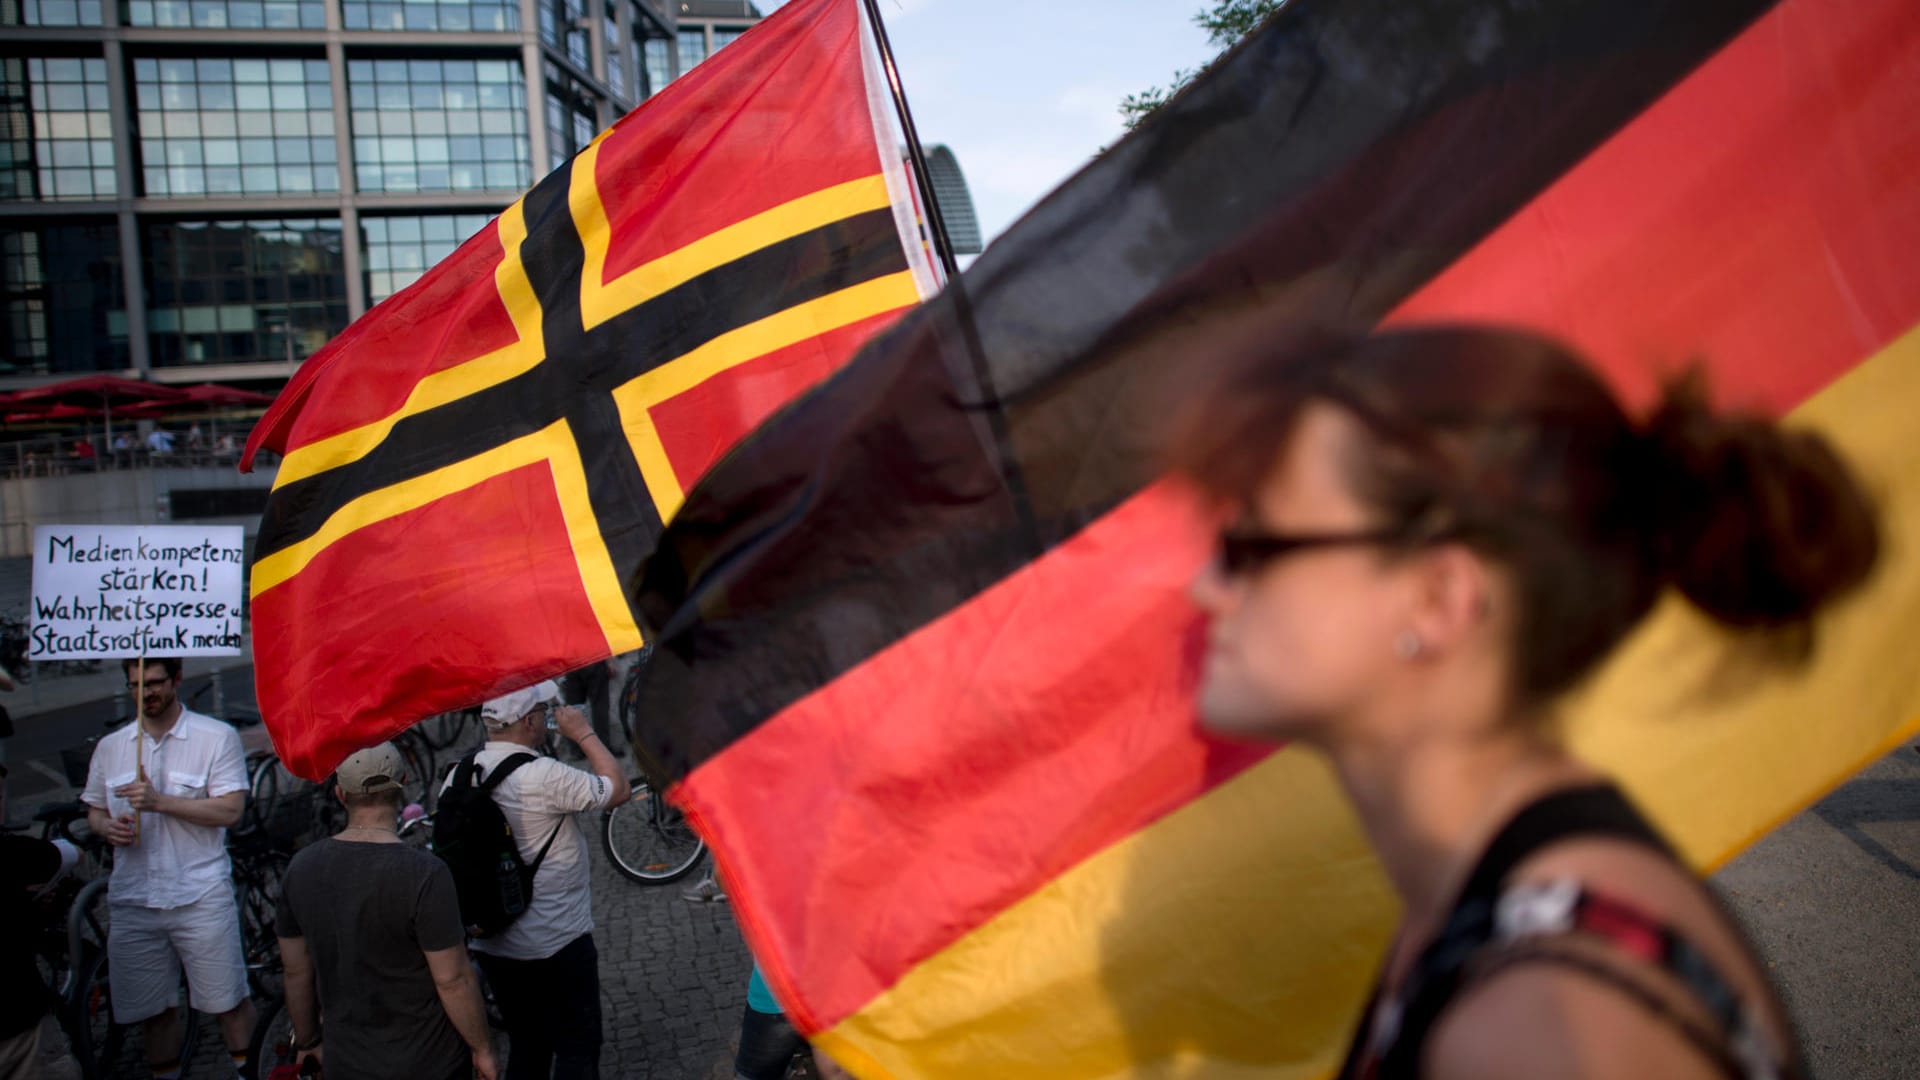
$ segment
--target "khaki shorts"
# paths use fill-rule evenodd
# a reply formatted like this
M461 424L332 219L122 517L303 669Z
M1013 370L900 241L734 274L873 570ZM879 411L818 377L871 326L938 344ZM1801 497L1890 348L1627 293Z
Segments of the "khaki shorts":
M193 1009L217 1015L237 1007L248 996L237 906L230 890L223 888L192 904L172 909L154 909L131 905L111 905L108 938L108 954L113 1020L125 1025L149 1019L179 1005L178 990L183 966Z

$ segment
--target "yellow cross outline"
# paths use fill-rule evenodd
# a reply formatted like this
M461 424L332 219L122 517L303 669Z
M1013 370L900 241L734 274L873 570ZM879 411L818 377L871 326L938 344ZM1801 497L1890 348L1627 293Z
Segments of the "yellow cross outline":
M253 569L251 594L255 597L295 576L325 549L358 529L418 508L517 468L544 460L549 464L588 599L613 653L631 651L643 643L591 507L577 445L564 421L452 465L367 493L335 511L314 535L259 560ZM585 249L581 302L586 330L713 269L767 246L854 215L890 205L881 173L821 190L740 221L623 274L612 282L604 281L611 231L594 175L599 149L610 128L581 153L570 176L569 208ZM916 304L922 297L909 270L840 290L733 330L614 389L613 396L638 466L664 523L684 503L684 494L651 418L649 409L757 357L873 316ZM541 309L521 259L526 232L523 197L500 215L497 231L504 251L494 282L518 337L514 343L420 379L399 409L375 421L295 449L283 457L274 488L354 462L380 444L399 421L522 375L545 359Z

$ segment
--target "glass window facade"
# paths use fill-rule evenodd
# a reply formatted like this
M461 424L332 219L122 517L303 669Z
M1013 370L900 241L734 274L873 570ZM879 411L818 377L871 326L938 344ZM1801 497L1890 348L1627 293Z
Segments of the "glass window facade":
M21 25L51 27L103 26L103 0L0 0L0 25Z
M671 52L671 43L665 38L649 38L642 43L643 53L642 67L645 83L641 91L641 97L649 97L659 92L674 79Z
M723 27L715 26L713 30L713 47L715 51L734 41L747 32L748 27Z
M136 27L164 27L218 29L325 29L325 4L319 0L123 0L125 24Z
M130 365L118 232L111 220L94 223L56 224L0 229L0 324L5 330L0 342L0 373L124 370Z
M605 12L603 23L603 31L607 64L606 79L608 87L617 95L623 98L627 96L627 73L628 53L624 46L615 9L608 7Z
M708 58L706 35L704 27L678 30L679 73L684 74Z
M360 219L363 238L367 297L370 305L381 301L405 288L487 225L495 214L477 213L417 216L371 216Z
M546 105L546 119L550 169L559 167L588 145L597 132L594 100L583 91L565 88L550 81L547 88ZM558 74L549 67L549 75Z
M386 192L496 190L519 190L531 184L526 94L520 63L513 60L415 60L350 60L348 66L356 177L359 190Z
M543 42L562 48L573 62L583 70L589 70L590 57L585 0L540 0L539 10L540 36Z
M133 63L145 193L151 196L326 193L340 190L328 71L324 60L237 58L136 58Z
M156 367L213 363L296 361L306 358L347 325L346 287L340 222L335 219L154 222L145 226L149 344Z
M30 58L0 57L0 199L108 199L116 194L105 62L98 58Z
M350 30L518 31L520 27L518 3L512 0L384 0L375 3L364 0L342 0L343 25Z

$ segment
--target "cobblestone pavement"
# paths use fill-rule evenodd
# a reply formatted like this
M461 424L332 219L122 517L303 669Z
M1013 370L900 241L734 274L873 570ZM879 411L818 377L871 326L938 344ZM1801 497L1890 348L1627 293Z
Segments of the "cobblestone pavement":
M595 835L593 880L596 942L600 953L602 1001L607 1039L601 1062L602 1076L644 1080L732 1079L731 1063L752 964L727 903L689 903L679 893L692 879L662 887L643 887L628 882L609 867Z
M726 903L690 903L680 894L698 875L662 887L631 884L609 866L600 842L600 814L588 813L578 819L588 833L593 862L592 885L605 1037L600 1074L610 1080L729 1080L752 963ZM189 1075L201 1079L229 1076L217 1028L211 1017L203 1017ZM496 1032L503 1065L508 1040Z

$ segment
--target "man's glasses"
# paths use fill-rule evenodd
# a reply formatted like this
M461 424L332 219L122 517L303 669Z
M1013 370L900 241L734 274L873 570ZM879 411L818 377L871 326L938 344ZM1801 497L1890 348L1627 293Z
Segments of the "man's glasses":
M126 683L128 691L138 692L143 689L149 691L162 691L172 680L164 677L145 680L144 684L131 682Z
M1381 529L1346 533L1305 533L1292 535L1238 531L1223 532L1218 538L1216 553L1218 566L1224 575L1230 578L1243 576L1261 568L1276 559L1300 552L1319 549L1406 543L1408 538L1405 529Z

